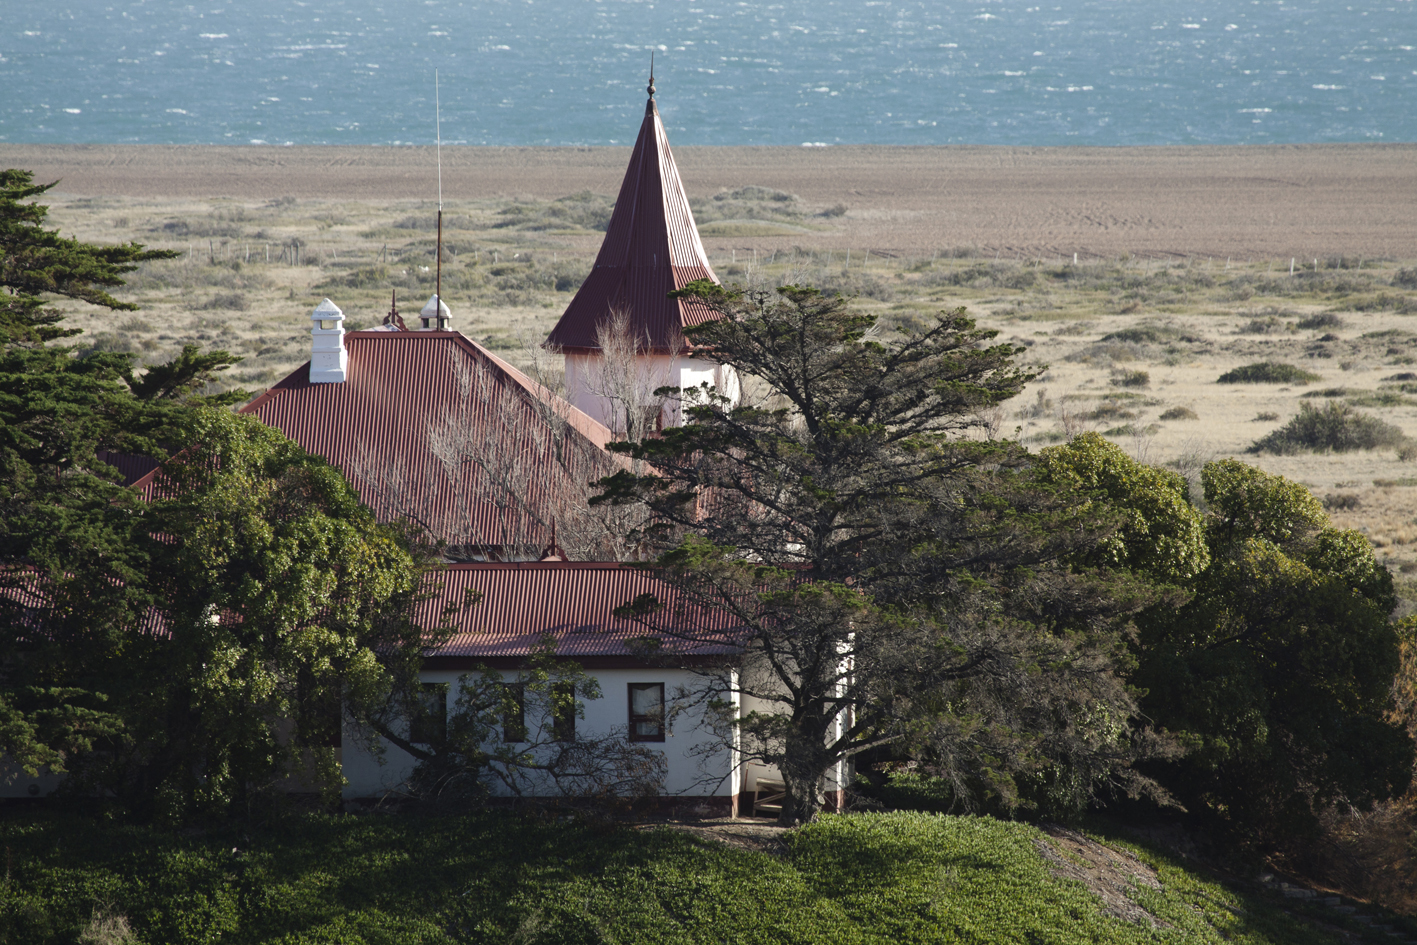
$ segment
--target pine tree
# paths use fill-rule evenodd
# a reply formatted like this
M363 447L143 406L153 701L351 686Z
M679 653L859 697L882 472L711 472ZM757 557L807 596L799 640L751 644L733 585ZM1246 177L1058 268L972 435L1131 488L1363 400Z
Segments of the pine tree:
M698 671L702 685L684 697L722 710L721 746L745 760L776 766L789 787L783 822L809 819L822 804L823 779L833 766L875 748L912 753L949 781L960 803L1041 804L1056 810L1075 809L1108 783L1147 788L1128 768L1144 740L1130 692L1119 674L1125 619L1155 596L1122 573L1074 562L1113 533L1119 521L1105 511L1085 511L1076 495L1038 480L1027 451L1015 443L986 439L979 413L1014 397L1036 373L1015 363L1023 349L997 343L961 311L943 313L925 330L888 337L846 301L804 287L738 291L699 281L683 291L723 317L688 331L691 344L739 372L750 395L738 406L706 391L684 391L686 425L618 448L654 465L648 475L618 474L607 481L601 501L645 503L654 524L645 538L664 550L659 562L685 604L671 612L649 597L624 608L663 641L657 655ZM753 705L741 718L723 707Z
M8 292L0 306L0 346L33 346L80 332L58 326L64 314L48 306L46 296L57 295L116 310L134 310L138 306L118 300L105 290L123 285L122 276L144 261L176 257L175 251L146 250L137 242L104 247L64 237L58 231L43 228L49 207L29 201L49 191L57 183L34 185L32 172L16 169L0 170L0 286Z

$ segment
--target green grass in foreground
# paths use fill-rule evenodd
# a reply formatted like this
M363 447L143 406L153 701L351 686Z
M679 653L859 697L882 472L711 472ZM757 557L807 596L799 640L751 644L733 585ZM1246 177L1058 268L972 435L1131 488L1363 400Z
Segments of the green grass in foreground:
M668 830L601 829L575 824L535 823L493 813L433 819L406 817L307 817L262 830L187 836L54 814L27 814L0 821L0 838L9 866L0 891L0 942L35 944L79 941L96 914L123 915L138 942L425 943L464 942L805 943L1022 942L1035 943L1336 943L1258 897L1236 894L1144 849L1135 851L1156 870L1162 889L1139 889L1133 897L1165 926L1138 926L1103 914L1099 902L1081 885L1052 878L1035 845L1044 835L1031 826L979 818L899 813L826 817L791 836L789 855L782 859L729 848Z

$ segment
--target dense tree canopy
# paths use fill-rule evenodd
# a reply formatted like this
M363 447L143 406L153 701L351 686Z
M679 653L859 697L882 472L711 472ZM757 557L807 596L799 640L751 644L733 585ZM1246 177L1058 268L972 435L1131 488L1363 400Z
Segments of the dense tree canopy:
M657 524L649 538L666 550L660 562L699 612L730 615L743 629L744 658L703 670L704 686L688 697L714 706L750 698L763 707L739 723L725 716L724 744L736 738L746 758L779 766L790 789L784 820L808 818L817 810L822 775L833 763L879 745L911 745L968 800L986 796L1017 804L1021 789L1054 806L1075 805L1109 781L1137 786L1127 764L1140 751L1131 696L1117 672L1125 616L1155 599L1148 588L1107 567L1075 563L1115 532L1119 519L1034 476L1021 446L979 438L979 411L1015 396L1034 373L1015 364L1021 349L996 344L961 311L943 313L928 329L882 340L871 317L806 287L737 291L701 281L683 291L725 317L691 330L691 340L743 374L750 396L737 406L706 392L684 391L686 425L620 448L655 465L653 475L611 477L603 501L643 501ZM719 638L647 598L626 610L698 657Z
M186 346L171 362L140 368L129 354L87 353L48 343L72 335L43 301L51 293L114 308L132 308L107 294L137 262L163 256L134 246L104 247L68 240L42 227L46 208L20 202L44 192L25 171L0 172L0 282L11 291L0 334L0 751L28 770L70 771L67 790L103 790L155 815L231 808L291 773L328 788L339 783L331 749L343 696L351 713L366 713L387 700L438 628L415 628L408 619L429 555L399 531L378 525L337 471L265 426L222 409L245 393L205 394L214 378L239 358ZM110 463L120 454L165 462L155 500L145 503Z
M1129 523L1102 548L1118 562L1185 593L1178 606L1153 607L1138 617L1136 683L1147 692L1141 704L1148 716L1184 742L1188 754L1157 769L1157 775L1190 806L1215 812L1254 837L1269 840L1294 836L1312 825L1315 811L1339 803L1363 808L1404 791L1411 773L1413 744L1401 725L1388 719L1399 656L1391 578L1362 534L1333 528L1320 502L1302 486L1231 459L1208 464L1201 474L1207 513L1191 508L1181 477L1142 465L1094 434L1041 452L1039 460L1049 476L1076 484L1129 516Z

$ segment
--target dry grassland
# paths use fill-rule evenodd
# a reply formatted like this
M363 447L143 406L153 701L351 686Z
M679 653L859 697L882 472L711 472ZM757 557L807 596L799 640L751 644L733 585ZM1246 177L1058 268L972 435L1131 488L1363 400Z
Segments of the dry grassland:
M682 149L677 155L711 259L723 280L803 281L851 294L892 328L960 304L1048 369L1024 396L990 422L1036 447L1097 428L1142 459L1194 473L1209 458L1234 455L1305 483L1329 503L1337 524L1362 529L1400 575L1417 572L1417 448L1399 438L1382 448L1341 453L1250 454L1247 449L1309 405L1347 404L1417 437L1417 193L1417 147L1317 146L1298 148L1015 149L996 148ZM0 161L64 181L50 196L52 218L65 232L94 241L136 240L184 254L136 272L122 296L143 306L138 314L73 311L81 345L128 350L155 362L190 340L244 355L231 380L254 391L272 384L308 358L308 313L324 295L339 303L355 327L377 324L395 290L407 318L432 294L435 262L429 155L419 149L5 148ZM445 149L444 293L460 330L513 360L545 335L590 267L628 152L608 149ZM1216 383L1224 372L1258 362L1287 363L1318 376L1310 383Z

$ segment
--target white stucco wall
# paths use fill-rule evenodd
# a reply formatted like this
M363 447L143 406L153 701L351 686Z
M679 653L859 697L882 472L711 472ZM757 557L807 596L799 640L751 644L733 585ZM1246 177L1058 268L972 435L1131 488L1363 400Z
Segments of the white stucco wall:
M641 355L637 360L636 399L649 403L655 389L662 387L696 388L705 383L736 402L742 394L738 377L733 367L698 358L664 355ZM570 403L616 432L624 427L624 419L615 415L615 408L606 392L607 386L602 377L603 359L599 354L581 353L568 353L564 356L567 397ZM665 405L664 426L678 426L681 420L677 402L672 401Z
M707 763L691 753L698 746L714 744L712 736L700 726L701 716L686 713L670 721L664 742L636 743L665 754L668 771L664 793L669 796L730 796L741 789L729 752L723 750ZM598 681L603 696L595 700L580 698L585 708L584 718L576 721L577 736L593 736L625 731L629 720L629 683L664 683L667 701L673 702L675 687L694 684L694 675L683 670L634 669L593 670L588 673ZM382 764L367 750L357 744L349 731L345 733L343 753L344 775L348 782L343 791L345 798L375 797L398 788L415 767L415 760L399 748L385 743ZM426 671L420 675L424 683L447 683L449 711L456 699L459 672ZM508 681L515 678L514 671L502 674Z
M7 759L0 759L0 798L25 798L46 796L54 792L63 781L65 776L53 774L46 769L41 769L38 775L32 776L23 771L20 767Z

